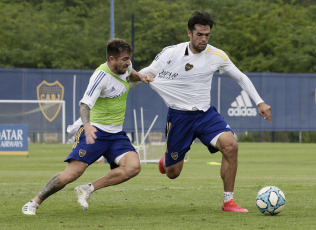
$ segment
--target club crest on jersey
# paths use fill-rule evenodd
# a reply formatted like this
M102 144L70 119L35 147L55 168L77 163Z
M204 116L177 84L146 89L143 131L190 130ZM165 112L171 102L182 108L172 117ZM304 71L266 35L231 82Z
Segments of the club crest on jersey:
M64 88L58 81L52 82L54 83L49 83L44 80L37 87L37 99L40 100L45 100L49 101L53 100L55 101L59 101L63 100L64 94ZM39 103L39 106L45 118L50 122L51 122L55 119L59 112L61 108L62 104L60 103L55 103L57 104L51 103Z
M178 152L174 152L170 154L172 155L171 156L173 160L177 160L178 158Z
M191 71L189 70L193 69L194 66L191 64L187 63L185 66L185 71Z
M80 149L79 151L79 155L80 157L84 157L86 154L86 150L84 150Z

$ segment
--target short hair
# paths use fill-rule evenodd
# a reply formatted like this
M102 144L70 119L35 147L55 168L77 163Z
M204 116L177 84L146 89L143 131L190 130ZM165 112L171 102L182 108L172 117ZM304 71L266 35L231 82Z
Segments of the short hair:
M110 56L114 56L115 58L119 57L122 52L132 53L133 51L133 50L130 44L125 41L125 40L117 38L115 38L113 39L108 41L106 51L106 57L108 61Z
M215 19L212 15L208 13L203 11L201 12L195 11L190 19L189 18L188 24L188 28L191 32L192 31L195 29L195 25L198 24L200 24L206 26L206 25L210 26L210 29L212 29L212 27L216 25Z

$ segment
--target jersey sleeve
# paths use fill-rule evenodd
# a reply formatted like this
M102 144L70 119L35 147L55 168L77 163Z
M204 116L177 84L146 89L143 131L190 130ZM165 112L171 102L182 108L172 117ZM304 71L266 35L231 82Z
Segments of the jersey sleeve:
M150 73L151 74L155 77L159 72L167 61L170 56L173 52L172 46L170 46L165 48L155 57L155 58L151 64L150 66L146 67L139 71L142 74L146 74Z
M225 73L229 71L234 68L234 65L228 56L225 52L219 49L213 49L212 48L211 53L218 57L219 61L220 59L220 65L219 63L218 69L220 74Z
M90 109L92 109L96 101L100 95L101 91L106 84L106 72L105 72L102 70L97 70L99 71L95 71L91 77L88 85L83 97L80 102L81 103L83 103L89 106Z
M241 87L253 100L256 104L257 105L263 101L259 94L258 93L250 79L236 67L225 52L219 49L218 49L211 51L221 59L221 62L218 69L219 69L220 74L225 73L226 73L238 83Z
M262 99L258 93L250 79L235 66L233 68L227 72L228 75L235 80L248 95L252 98L256 105L257 105L264 101Z

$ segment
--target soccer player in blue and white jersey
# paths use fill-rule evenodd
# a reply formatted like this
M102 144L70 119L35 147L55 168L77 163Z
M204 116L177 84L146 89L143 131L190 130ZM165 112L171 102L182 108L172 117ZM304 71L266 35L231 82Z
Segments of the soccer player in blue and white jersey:
M211 105L211 100L210 95L212 79L214 72L226 73L236 81L248 94L253 99L257 106L260 115L271 123L271 107L262 100L249 78L238 69L224 52L208 43L210 36L211 30L215 22L211 15L205 12L195 12L188 22L188 34L190 41L167 47L157 56L150 66L141 70L140 73L151 73L156 78L150 85L163 99L166 104L169 108L166 127L167 139L166 153L159 162L159 171L172 179L176 178L180 175L183 165L185 156L195 138L199 138L212 154L218 151L222 152L221 176L224 187L224 197L222 211L245 212L249 211L242 208L235 203L233 199L234 187L237 168L237 161L238 145L235 139L231 128L217 111L215 107Z
M44 200L81 176L89 165L93 163L103 155L110 164L111 170L104 176L88 184L76 187L75 191L78 197L78 202L85 211L88 207L87 201L93 191L106 187L122 183L137 175L141 171L139 156L122 128L125 116L126 104L126 100L130 87L137 84L137 81L148 83L153 80L152 75L142 75L133 70L131 65L132 47L125 41L121 39L112 39L107 45L107 61L98 68L91 77L86 91L80 102L80 118L73 125L68 127L67 131L77 133L73 146L72 151L65 160L68 164L65 171L54 175L44 188L30 201L22 207L22 213L29 215L35 215L39 206Z

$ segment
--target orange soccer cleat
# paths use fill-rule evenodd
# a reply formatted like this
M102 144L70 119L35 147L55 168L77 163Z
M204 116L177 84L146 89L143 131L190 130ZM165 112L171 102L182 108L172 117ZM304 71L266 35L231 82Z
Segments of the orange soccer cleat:
M224 203L223 201L223 203L222 210L225 211L240 212L248 212L248 210L246 209L244 209L240 207L236 204L234 200L230 200L230 201Z

